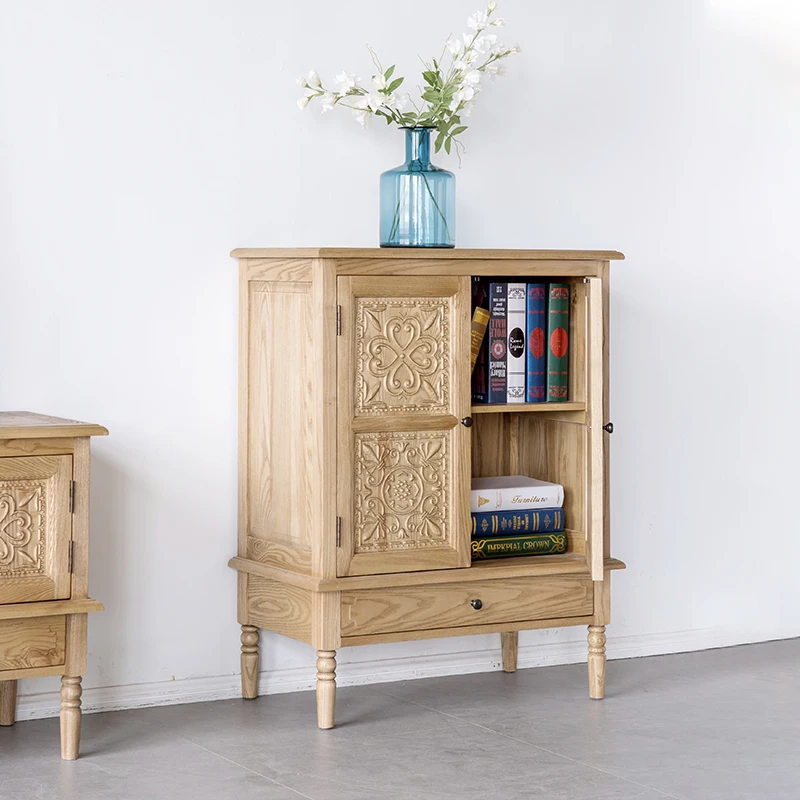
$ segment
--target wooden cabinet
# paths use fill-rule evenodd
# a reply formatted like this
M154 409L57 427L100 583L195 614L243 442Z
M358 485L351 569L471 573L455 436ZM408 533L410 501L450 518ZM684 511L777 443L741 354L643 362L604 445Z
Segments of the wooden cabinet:
M108 434L101 426L24 412L0 412L0 725L12 725L15 720L16 689L19 678L62 675L61 737L63 759L76 759L79 750L81 675L85 671L87 613L103 609L101 604L88 598L88 524L90 436Z
M319 727L334 726L336 650L343 646L488 632L501 632L504 670L515 670L518 630L576 625L589 627L589 695L602 698L605 666L605 630L610 614L610 572L625 565L611 557L607 473L608 405L608 262L623 257L617 252L474 250L236 250L240 265L240 473L238 554L229 564L238 571L244 697L257 696L258 630L263 628L307 642L316 648ZM555 279L570 283L570 384L568 402L501 406L471 405L470 366L471 276ZM564 484L568 553L470 563L470 478L519 473Z

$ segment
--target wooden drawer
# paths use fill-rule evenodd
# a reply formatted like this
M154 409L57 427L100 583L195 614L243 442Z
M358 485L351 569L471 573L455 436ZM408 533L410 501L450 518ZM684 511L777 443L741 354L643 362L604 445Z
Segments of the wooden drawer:
M489 580L416 587L344 591L342 595L341 633L342 637L465 626L591 615L593 611L593 585L590 578L578 576ZM472 601L480 601L478 610L472 606Z
M40 667L58 666L65 663L66 616L52 616L21 619L0 620L0 671Z

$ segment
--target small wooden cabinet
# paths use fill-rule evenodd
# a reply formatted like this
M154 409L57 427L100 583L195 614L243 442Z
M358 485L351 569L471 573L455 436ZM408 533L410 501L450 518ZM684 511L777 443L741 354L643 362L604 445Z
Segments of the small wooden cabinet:
M101 426L25 412L0 412L0 727L14 724L18 678L62 675L61 730L61 754L66 761L78 757L81 716L81 678L86 665L87 612L103 610L102 604L88 597L88 541L90 437L109 433Z
M243 696L257 696L258 630L262 628L307 642L317 650L318 726L329 729L334 723L336 649L349 645L494 632L501 633L504 670L515 670L518 630L577 625L588 626L590 696L604 696L605 630L610 614L610 572L625 566L610 556L607 467L608 409L608 263L621 253L578 251L314 249L310 250L234 250L240 264L240 471L238 556L229 562L238 572ZM471 276L512 279L549 278L570 283L570 386L568 402L501 406L471 405L470 366ZM470 564L470 478L519 473L564 484L568 553Z

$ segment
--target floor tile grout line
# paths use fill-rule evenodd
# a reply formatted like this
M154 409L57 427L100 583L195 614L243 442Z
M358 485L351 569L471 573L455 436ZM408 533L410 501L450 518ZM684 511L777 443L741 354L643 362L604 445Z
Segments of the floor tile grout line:
M242 769L290 791L295 794L308 800L313 800L315 799L293 788L282 783L274 778L267 776L228 757L214 751L198 743L179 735L180 739L206 752Z
M608 770L581 761L565 754L560 753L499 731L493 729L479 723L471 721L426 705L417 701L395 695L388 692L383 693L398 700L404 701L453 720L467 724L541 751L551 755L555 755L577 764L640 787L644 790L641 795L648 791L656 791L673 800L681 800L683 799L651 786L626 778Z

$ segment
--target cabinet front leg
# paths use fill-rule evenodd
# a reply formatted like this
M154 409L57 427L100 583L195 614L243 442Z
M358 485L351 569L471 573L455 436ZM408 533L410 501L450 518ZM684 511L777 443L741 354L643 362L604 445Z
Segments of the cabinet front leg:
M7 681L0 681L0 726L12 726L15 722L15 717L17 693L17 680L9 680Z
M82 694L81 677L74 677L64 676L62 679L60 721L61 743L61 756L63 760L77 760L79 752L81 725L81 698Z
M504 672L512 673L516 671L517 667L518 639L520 634L516 631L509 632L501 632L502 667Z
M588 630L588 666L589 694L592 699L600 699L604 698L606 663L606 643L605 626L599 625L589 625Z
M241 642L241 668L242 698L247 699L255 699L258 695L259 628L251 625L242 625Z
M317 657L316 700L317 704L318 724L319 729L329 729L334 727L336 685L335 681L336 655L336 650L317 650Z

